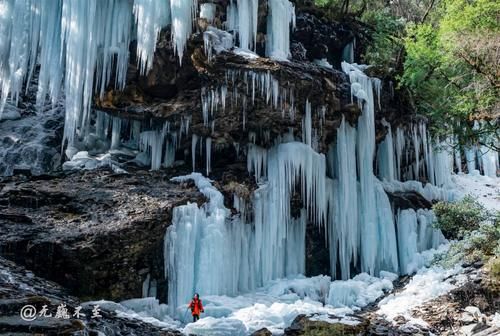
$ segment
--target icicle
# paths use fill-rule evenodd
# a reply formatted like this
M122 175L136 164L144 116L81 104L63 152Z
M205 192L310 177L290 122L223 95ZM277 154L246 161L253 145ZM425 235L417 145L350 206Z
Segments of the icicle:
M466 161L467 167L467 171L469 174L473 173L474 170L476 170L476 147L474 146L470 146L464 150L465 154Z
M344 61L348 63L354 63L354 44L355 44L354 40L350 42L343 48L342 55L342 61Z
M394 171L396 166L395 164L394 155L393 137L391 127L383 118L382 123L389 130L384 140L379 144L377 156L377 160L379 175L380 179L390 181L394 180L396 176Z
M162 131L145 131L140 134L140 150L148 154L151 160L151 170L157 170L161 167L162 163L162 159L164 155L163 151L163 147L167 130L168 124L166 124ZM173 163L172 158L175 154L171 154L175 147L173 144L167 144L167 150L166 154L170 156L165 158L165 162L169 163L169 164Z
M253 172L255 176L256 182L260 181L262 177L266 176L267 160L267 150L256 145L252 143L248 144L247 163L247 169L249 173Z
M237 7L235 3L233 1L235 0L230 0L230 1L226 9L226 15L227 21L225 22L225 26L226 30L231 32L232 31L234 32L238 30L238 20Z
M207 176L210 174L211 170L211 157L212 147L211 149L212 140L209 136L207 139L206 137L206 174Z
M493 177L497 177L497 171L499 166L498 157L498 152L495 150L486 146L481 146L478 151L481 162L482 163L483 173L486 176Z
M407 210L403 210L398 213L397 220L398 234L399 256L399 263L402 274L412 274L412 264L413 258L418 252L417 247L417 220L415 211L412 208Z
M431 248L436 248L446 241L441 232L432 227L435 217L432 211L420 209L416 212L412 209L399 211L397 216L399 259L400 270L401 274L411 274L420 268L425 265L425 260L419 253Z
M122 121L121 119L117 117L113 117L112 120L112 128L111 147L112 149L116 149L119 148L120 144L120 140L121 130Z
M451 186L451 175L453 163L453 156L448 150L447 146L441 146L441 148L438 148L434 154L434 163L435 185L439 187L447 186Z
M163 164L164 167L168 167L172 166L175 161L175 151L177 146L176 145L176 141L174 140L175 141L166 140L165 150Z
M405 147L405 138L403 129L402 129L398 127L396 130L395 148L396 156L396 177L398 181L402 181L402 168L403 150Z
M424 154L424 160L426 164L427 179L433 184L435 184L434 162L432 156L432 146L433 146L432 142L428 141L428 134L426 126L423 122L419 125L420 135L422 142Z
M192 167L193 173L196 169L196 146L198 141L198 137L196 134L192 134L191 148L192 160Z
M411 129L412 133L412 141L415 155L415 159L413 177L416 180L418 180L420 175L419 176L420 164L420 139L417 132L417 127L413 124Z
M305 109L305 113L304 118L302 122L302 137L303 142L310 146L312 145L312 129L311 110L311 106L310 102L306 99Z

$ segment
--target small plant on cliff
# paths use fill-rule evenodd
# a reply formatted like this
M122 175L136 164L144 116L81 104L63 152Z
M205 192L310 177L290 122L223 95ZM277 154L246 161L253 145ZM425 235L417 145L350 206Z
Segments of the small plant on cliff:
M433 209L437 219L435 226L442 231L446 238L451 239L462 238L465 232L472 231L478 229L481 223L487 220L490 216L484 207L478 202L470 196L466 196L462 200L453 203L445 202L440 202L434 205Z

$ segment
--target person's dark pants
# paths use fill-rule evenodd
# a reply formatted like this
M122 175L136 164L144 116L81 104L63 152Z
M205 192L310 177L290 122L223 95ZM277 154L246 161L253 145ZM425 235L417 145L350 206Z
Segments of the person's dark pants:
M194 315L192 315L193 317L193 323L197 321L198 319L199 321L199 315L192 314Z

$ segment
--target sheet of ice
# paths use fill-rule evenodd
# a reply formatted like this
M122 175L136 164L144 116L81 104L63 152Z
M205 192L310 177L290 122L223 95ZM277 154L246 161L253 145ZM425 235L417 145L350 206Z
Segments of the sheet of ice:
M458 174L452 176L452 180L457 190L463 195L471 195L488 209L494 211L500 211L500 177L495 177L483 176L476 170L469 174Z
M392 282L398 276L387 272L381 272L381 278L374 278L364 273L351 280L330 282L330 276L319 276L308 278L300 275L286 279L276 279L264 286L247 293L232 297L220 295L212 295L202 296L205 312L200 320L195 323L190 323L191 317L186 305L182 310L182 315L178 318L188 323L184 325L180 321L172 319L167 313L171 311L168 306L151 297L127 300L119 303L104 300L84 303L85 307L99 305L101 309L115 311L120 318L137 319L161 327L181 330L184 334L215 335L221 336L248 335L262 328L267 328L275 335L283 334L285 328L289 326L298 314L306 314L314 320L355 325L361 322L350 314L375 300L388 289L392 288ZM337 301L346 296L343 291L337 292L343 283L345 288L350 288L350 295L352 306L339 305L335 307L329 304L329 300Z
M213 50L217 54L230 49L233 47L233 36L229 33L225 31L209 26L203 34L205 52L207 55L207 57L210 61L213 57Z
M83 302L81 306L85 308L87 307L91 309L98 305L99 309L114 312L116 313L118 317L134 320L139 320L156 326L161 328L178 329L182 327L181 323L173 319L167 315L168 306L164 304L160 304L158 300L153 297L145 297L147 298L125 300L119 303L105 300Z
M206 335L247 335L261 328L267 328L274 334L278 335L283 334L285 328L289 326L295 317L300 314L312 315L314 319L352 324L357 322L345 314L353 314L353 310L347 307L337 308L324 304L329 291L330 279L326 276L320 276L309 278L301 277L290 279L274 280L266 286L258 289L253 292L235 297L217 296L210 296L202 297L207 317L202 318L197 323L188 323L183 330L184 334L195 333Z
M73 155L69 161L64 162L62 166L63 170L67 171L86 170L92 170L103 167L107 167L111 168L114 172L118 174L123 174L128 172L121 168L119 163L113 159L110 153L103 154L96 156L92 156L86 151L81 151Z
M387 320L392 321L399 315L403 316L414 323L421 324L423 321L415 319L411 314L411 310L427 301L431 300L439 296L447 293L451 290L463 284L466 277L460 274L463 270L458 264L454 269L444 269L438 266L434 266L430 268L422 268L417 273L404 288L402 291L390 295L381 300L378 305L379 309L377 311L378 314L384 316Z
M358 310L374 301L385 293L393 289L392 281L396 280L398 276L397 274L386 272L381 272L381 278L373 277L365 273L358 274L354 278L343 281L334 281L331 283L330 290L328 297L328 303L334 307L338 308L343 307L348 307L354 310Z
M328 69L332 69L333 67L328 61L326 58L321 58L323 59L316 59L315 58L314 63L320 66Z
M412 180L403 182L394 180L392 181L384 181L382 184L384 189L388 192L417 192L429 201L454 201L460 199L460 193L457 189L453 188L445 188L437 187L428 183L424 186L421 182Z

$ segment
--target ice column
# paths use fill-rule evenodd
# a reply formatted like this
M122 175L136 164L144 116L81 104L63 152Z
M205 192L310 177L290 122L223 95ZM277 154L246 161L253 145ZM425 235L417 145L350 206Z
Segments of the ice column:
M266 53L269 57L279 60L287 60L290 55L290 25L295 26L295 9L292 3L287 0L268 0L268 4L269 12L267 22L267 30Z
M358 103L362 108L362 114L358 121L357 157L360 188L359 206L361 238L361 270L373 274L377 273L381 270L392 271L397 271L397 251L394 245L383 245L387 242L395 242L396 240L391 208L385 192L373 172L373 165L375 146L375 129L374 116L375 112L374 97L374 88L379 89L380 85L378 79L368 77L362 72L363 66L342 62L342 70L349 75L351 86L351 95L357 98Z
M496 177L497 175L497 170L499 165L498 162L498 152L493 149L486 146L481 146L480 151L479 149L480 154L480 158L482 163L483 173L485 176Z
M379 144L377 156L378 169L379 177L383 180L391 181L396 178L395 171L395 166L393 138L392 132L390 124L383 120L384 126L387 126L388 132L384 140Z
M358 220L358 186L356 170L356 129L350 126L343 117L342 122L337 132L337 142L335 148L335 157L334 168L337 181L329 188L333 187L333 197L330 201L335 202L330 206L329 213L329 237L331 273L335 276L337 272L337 260L339 260L341 275L342 280L350 277L350 269L352 263L356 264L360 245L360 234Z
M303 142L307 144L308 146L312 146L312 125L311 110L311 106L310 102L306 99L305 110L305 114L302 123L302 134Z
M247 50L255 50L256 39L257 31L258 7L258 0L237 0L238 22L238 32L239 38L240 48Z

